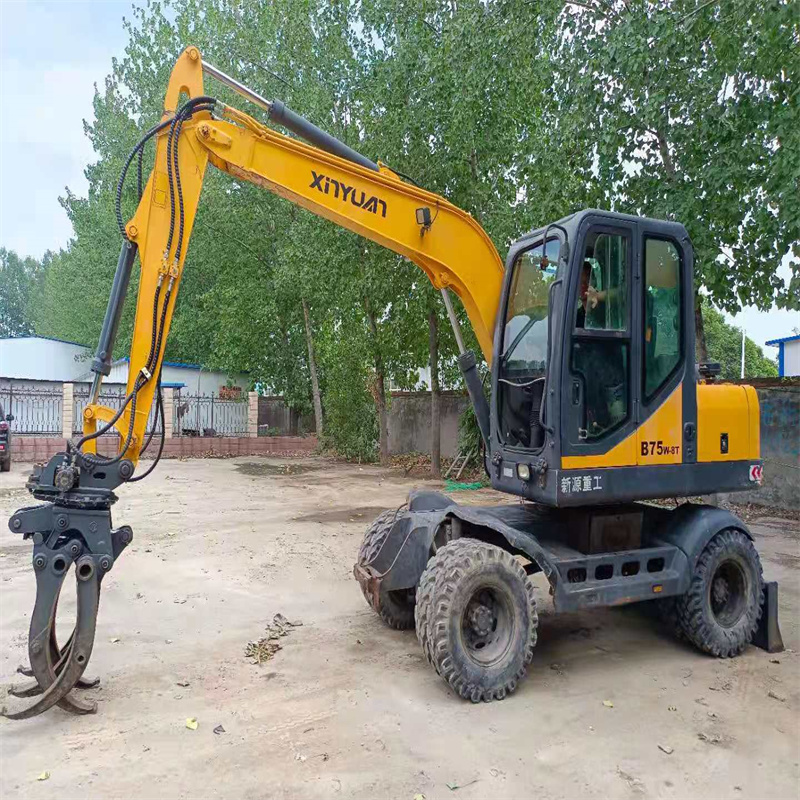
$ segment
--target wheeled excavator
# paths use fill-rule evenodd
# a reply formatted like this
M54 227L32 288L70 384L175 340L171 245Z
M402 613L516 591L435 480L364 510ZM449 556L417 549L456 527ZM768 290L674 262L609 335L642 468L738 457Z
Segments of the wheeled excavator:
M588 209L543 226L514 242L503 262L486 233L470 214L357 152L275 100L269 101L204 61L197 47L185 48L171 72L161 121L143 136L128 158L119 181L116 210L122 245L92 369L94 376L80 439L33 471L26 486L40 504L20 509L9 519L10 530L31 540L37 588L28 641L31 683L12 692L34 700L25 709L3 713L20 720L55 706L80 715L97 710L78 690L93 685L83 677L93 649L101 583L133 539L130 526L113 526L111 511L118 489L148 476L159 460L142 469L148 416L154 401L164 427L158 379L207 165L257 185L408 258L440 289L458 346L460 367L481 433L484 465L493 488L517 499L508 505L463 505L433 491L413 491L402 509L383 513L366 532L353 572L368 602L392 628L415 628L427 660L458 694L473 701L501 699L515 690L533 657L538 617L530 576L544 574L557 612L647 602L699 649L718 657L735 656L753 641L772 652L781 648L775 583L765 583L752 536L744 522L724 509L676 499L756 488L761 480L758 400L753 387L715 383L713 365L694 363L693 247L681 223ZM123 306L137 253L140 273L126 397L117 411L98 403L103 376L108 375ZM287 136L205 93L204 74L234 90L295 136ZM58 598L71 567L76 579L77 609L75 629L62 645L54 635ZM462 302L490 372L488 394L480 377L476 355L465 347L450 293ZM141 198L133 218L124 222L120 202L127 173L136 160ZM111 458L97 454L98 437L117 433L119 451ZM155 166L142 187L142 152L154 141ZM646 501L676 497L675 509Z

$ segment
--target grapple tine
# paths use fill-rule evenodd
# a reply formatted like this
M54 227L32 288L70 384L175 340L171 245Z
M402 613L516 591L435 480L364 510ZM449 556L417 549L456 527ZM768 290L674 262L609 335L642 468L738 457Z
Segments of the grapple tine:
M2 709L2 716L16 720L29 718L47 710L64 699L80 678L88 663L93 647L99 601L99 565L91 554L80 557L76 563L77 603L77 619L74 634L69 648L65 648L66 660L60 673L56 676L50 663L50 673L55 678L34 703L27 708L17 712L12 712ZM49 624L46 629L31 639L29 645L32 655L36 644L42 644L42 634L46 632L49 639ZM75 713L91 713L96 710L96 703L89 706L77 705L73 699L76 708L81 708ZM46 598L41 605L47 606L50 598ZM46 648L49 663L49 648ZM54 604L50 604L48 608L53 609Z
M55 624L52 628L53 633L51 637L51 659L55 664L54 673L58 676L66 663L68 653L74 635L73 631L63 649L59 648L54 634ZM42 694L44 690L36 679L27 683L11 685L7 694L20 698L25 698ZM91 689L99 685L100 681L99 677L89 679L82 677L75 683L75 688L84 689ZM17 669L17 673L30 677L34 677L34 670L20 665ZM69 696L59 703L64 709L64 702L70 700ZM73 710L69 708L64 710Z
M80 554L82 547L76 540L52 550L45 542L34 546L33 563L37 581L37 593L29 633L29 661L35 678L43 694L55 682L66 665L74 634L70 638L62 653L58 646L55 633L55 623L59 597L65 578L74 558ZM97 704L66 696L56 702L62 709L71 713L80 714L95 713Z
M51 631L51 660L56 664L55 669L56 674L59 674L65 662L66 653L72 641L74 634L74 628L64 647L60 648L57 641L55 631L55 619ZM95 688L99 685L100 681L99 677L91 678L81 677L76 684L76 688L85 689ZM101 575L99 582L101 585L102 579ZM30 675L33 676L33 670Z
M20 698L26 698L39 695L44 691L36 679L23 684L13 684L8 690L8 694Z

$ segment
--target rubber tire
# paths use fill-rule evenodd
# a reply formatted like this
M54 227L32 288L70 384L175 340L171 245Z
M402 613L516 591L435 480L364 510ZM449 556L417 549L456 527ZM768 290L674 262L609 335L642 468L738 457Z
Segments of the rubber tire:
M433 599L433 594L437 578L442 570L442 565L446 562L442 559L437 559L435 555L429 561L417 587L415 611L415 626L417 638L427 660L430 664L434 663L433 654L429 648L431 639L428 635L428 626L430 618L430 611Z
M11 468L11 462L10 458L0 462L0 471L5 472L9 472Z
M415 601L403 597L403 592L389 591L381 588L379 592L378 606L375 607L373 597L362 589L362 592L369 605L375 610L389 627L398 630L407 630L414 627ZM382 513L374 520L366 532L358 553L358 563L362 565L370 564L380 551L394 523L399 515L396 511L390 510Z
M521 564L510 554L499 547L469 538L459 538L440 548L428 564L417 590L417 635L425 655L436 671L460 696L473 702L501 700L512 693L525 675L536 645L538 618L532 585ZM509 592L515 619L514 631L507 651L501 662L487 667L478 664L467 654L457 627L474 591L487 583L501 586Z
M727 529L715 535L706 546L698 559L688 592L676 599L675 608L676 621L682 634L700 650L717 657L726 658L740 654L753 639L762 611L763 583L761 561L752 541L744 532L734 529ZM743 570L747 580L745 608L738 621L732 627L722 627L713 616L710 600L710 584L720 563L728 560L735 560Z

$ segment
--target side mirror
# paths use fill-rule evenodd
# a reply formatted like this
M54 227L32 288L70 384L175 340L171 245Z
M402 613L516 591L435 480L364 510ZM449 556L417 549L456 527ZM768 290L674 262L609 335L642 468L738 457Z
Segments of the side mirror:
M11 422L14 421L14 416L10 413L6 415L5 419L7 422Z

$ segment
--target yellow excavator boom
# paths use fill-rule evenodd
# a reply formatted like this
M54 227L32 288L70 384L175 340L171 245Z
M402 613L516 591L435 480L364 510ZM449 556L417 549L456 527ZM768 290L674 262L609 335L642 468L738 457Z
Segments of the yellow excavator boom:
M420 267L436 289L451 289L461 299L486 360L491 363L493 333L503 274L502 260L487 234L472 216L440 196L407 183L385 165L372 168L325 151L267 127L235 108L217 102L212 110L200 110L180 125L176 154L169 151L169 127L157 133L155 162L136 212L124 228L130 242L138 247L141 269L127 391L132 392L138 379L142 382L135 406L130 405L114 424L121 436L126 460L137 463L156 386L155 380L141 381L141 375L158 375L208 162L240 180L252 182L312 212L400 254ZM204 97L203 69L219 76L223 74L203 63L197 47L187 47L174 66L165 98L164 124L174 118L182 94L192 100ZM84 415L84 434L94 434L98 422L109 422L116 412L95 403L88 405ZM173 211L170 171L180 175L181 204ZM166 296L158 342L153 342L158 309ZM83 451L94 453L96 439L86 440Z

